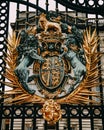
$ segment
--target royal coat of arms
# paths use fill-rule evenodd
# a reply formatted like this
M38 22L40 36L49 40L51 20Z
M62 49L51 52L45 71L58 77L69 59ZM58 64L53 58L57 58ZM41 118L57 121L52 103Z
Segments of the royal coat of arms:
M17 38L14 32L8 41L8 48L6 61L7 65L6 71L4 75L8 82L3 82L8 86L13 89L5 92L6 97L9 97L9 95L17 95L10 99L4 101L7 103L39 103L44 104L42 109L43 117L50 123L54 123L58 121L61 117L62 113L60 104L70 103L68 104L86 104L90 102L92 103L96 103L96 101L89 98L91 95L96 97L97 94L98 93L90 90L98 85L99 85L98 78L99 78L98 67L99 58L102 55L97 52L98 42L98 38L95 30L91 35L90 30L87 30L83 33L74 26L70 26L67 24L62 22L60 17L47 19L46 14L42 13L39 17L39 22L38 20L39 25L30 28L26 30L24 29L19 32L18 36ZM53 115L51 110L54 110ZM50 117L49 115L50 112Z

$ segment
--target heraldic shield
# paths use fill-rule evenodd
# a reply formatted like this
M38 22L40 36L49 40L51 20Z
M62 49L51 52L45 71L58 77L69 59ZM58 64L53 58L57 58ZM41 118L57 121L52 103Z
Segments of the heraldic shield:
M54 57L49 57L45 58L45 61L42 65L40 71L40 79L44 86L45 88L46 86L47 90L55 91L58 86L60 86L61 82L63 81L64 75L64 65L63 60L58 60L60 59L56 56L52 56Z
M40 43L41 47L40 50L41 50L40 54L44 59L44 61L41 65L40 63L40 68L37 68L36 65L38 63L34 63L33 69L35 74L38 69L39 69L38 76L39 74L38 83L38 87L39 85L40 89L43 89L51 93L54 92L59 89L62 89L62 87L65 82L65 76L67 72L70 68L70 64L68 64L68 61L63 57L64 53L63 42L65 37L61 34L53 33L53 31L51 32L46 33L42 32L40 35ZM39 66L38 64L37 66Z
M101 54L96 52L98 45L99 40L97 36L95 30L92 35L90 31L91 30L87 30L83 33L78 29L74 26L71 26L63 22L60 17L51 17L52 14L48 16L43 13L39 16L38 25L31 27L28 29L24 29L19 32L18 37L14 32L8 41L8 48L6 60L7 65L6 67L6 71L4 75L9 82L1 82L12 88L10 91L5 92L6 98L8 100L10 95L15 95L17 96L12 96L11 100L4 101L7 103L39 103L44 105L41 111L45 120L46 120L50 123L55 123L61 118L62 114L60 104L68 103L69 104L78 104L80 103L85 104L92 103L96 103L96 101L92 101L88 96L96 96L96 92L90 90L99 85L98 79L99 77L98 63L101 56Z

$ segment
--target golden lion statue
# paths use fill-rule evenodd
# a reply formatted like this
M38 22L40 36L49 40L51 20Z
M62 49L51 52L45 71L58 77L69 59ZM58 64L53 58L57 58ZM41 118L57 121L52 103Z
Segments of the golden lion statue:
M39 18L39 23L40 27L45 31L43 32L47 32L49 30L47 29L52 29L56 30L57 35L58 34L61 34L61 28L60 24L53 22L48 21L46 18L46 14L42 13Z

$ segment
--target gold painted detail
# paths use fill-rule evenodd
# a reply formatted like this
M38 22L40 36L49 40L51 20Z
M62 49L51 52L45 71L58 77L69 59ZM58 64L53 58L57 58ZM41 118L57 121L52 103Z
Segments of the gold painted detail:
M53 29L55 33L56 31L56 34L61 34L61 29L60 24L53 22L48 21L46 18L46 14L42 13L39 18L39 23L40 27L45 31L43 32L47 32L49 29Z
M11 36L10 34L9 37L7 41L8 42L7 47L8 52L7 50L5 61L7 66L6 67L6 71L3 76L8 80L4 82L2 81L0 81L2 83L9 87L10 87L10 89L5 91L4 94L5 95L2 95L5 100L4 99L4 103L11 104L19 104L26 103L30 102L35 103L39 102L44 103L45 100L39 96L35 94L34 95L30 95L29 93L24 90L21 84L18 80L18 78L15 74L14 71L16 67L16 62L18 55L18 51L17 53L16 47L19 45L20 41L20 37L16 37L16 33L14 31Z
M47 43L51 42L56 43L61 42L61 44L64 40L64 36L61 34L57 34L57 36L54 32L54 31L49 32L51 33L46 33L42 32L39 37L40 42L44 42Z
M45 102L41 111L43 115L43 118L50 124L54 124L60 120L62 116L62 112L60 104L59 104L53 100L51 99L50 99Z
M101 75L100 76L99 69L100 67L98 63L99 63L101 56L100 52L97 51L97 50L99 43L99 38L96 33L96 29L91 35L91 30L87 30L84 32L83 47L85 53L86 65L87 72L85 76L83 81L79 84L77 88L76 88L69 94L64 98L64 97L56 99L57 103L64 104L64 103L73 104L90 104L88 103L97 104L98 102L98 100L95 100L100 97L100 93L98 92L96 92L96 87L97 87L101 84L98 79L99 79ZM8 40L7 51L5 60L6 64L6 71L4 75L4 76L7 80L5 82L1 81L3 83L11 88L11 89L5 92L4 93L3 97L5 98L5 103L36 103L36 102L40 103L44 103L46 99L46 97L51 98L58 97L58 94L61 94L61 90L59 89L56 90L58 91L54 93L50 93L46 91L42 90L42 91L45 96L44 98L35 94L33 95L32 95L25 91L20 83L19 84L18 78L14 73L14 71L16 67L16 62L18 55L16 48L20 42L20 39L13 33ZM43 26L43 31L38 38L40 42L40 43L44 44L45 42L45 46L44 51L46 48L46 51L40 52L40 56L41 54L44 58L48 55L50 57L60 56L59 55L60 53L56 51L54 52L49 52L47 49L48 43L50 42L55 43L55 46L56 48L59 43L62 45L64 42L64 38L62 34L63 33L57 33L61 31L58 30L54 35L54 31L49 30L50 34L46 32L48 28L45 29ZM54 86L59 83L58 79L60 76L59 70L56 74L57 67L53 70L51 74L54 82L52 82L53 87ZM50 73L51 72L47 71L44 73L42 72L43 73L42 78L43 82L45 83L47 87L49 86L50 78ZM34 70L35 72L34 73L38 74L40 67L38 63L35 63L33 72ZM48 62L45 62L42 67L43 70L48 67L50 66ZM68 68L65 62L64 64L64 68L66 73L68 72ZM78 49L74 46L71 46L71 49L76 50ZM60 66L58 60L56 60L56 66ZM58 78L54 77L54 75L58 75ZM93 98L91 99L88 97L92 96ZM47 61L51 59L46 59ZM47 72L47 77L46 74L44 74ZM47 25L49 28L51 27ZM54 49L58 50L57 49L57 48ZM45 80L48 79L47 81Z
M90 30L86 30L84 34L83 47L85 52L86 62L87 73L84 79L80 84L72 93L68 95L64 98L56 99L58 103L63 104L63 103L74 104L90 104L88 103L97 104L98 102L99 101L95 99L100 97L100 93L95 91L97 86L99 86L100 85L99 80L98 80L100 76L99 73L99 67L98 63L101 57L101 55L97 50L99 38L96 34L96 29L91 35L91 31ZM14 73L14 70L16 66L16 59L18 55L16 51L16 47L18 46L19 42L19 38L16 38L15 34L13 33L8 40L8 49L5 60L7 65L6 67L6 71L4 75L7 80L9 81L5 82L0 81L11 88L10 90L6 91L5 92L3 96L5 99L5 103L31 103L29 102L34 103L38 102L39 103L44 103L46 99L36 95L37 94L31 95L28 93L23 89L21 84L19 83L17 78ZM54 93L50 93L44 90L42 90L42 93L44 93L45 97L51 98L57 97L61 92L61 90L59 89ZM37 67L33 70L39 70L36 68L39 67L37 63ZM94 97L91 99L88 97L90 96ZM12 96L15 95L17 96Z
M96 87L97 87L101 84L98 79L99 79L101 75L100 75L99 71L100 71L99 69L100 65L98 64L102 55L101 53L97 51L97 50L99 43L99 38L96 33L96 31L95 29L91 35L91 30L89 29L90 30L85 30L84 35L83 44L84 52L85 50L86 66L87 72L85 77L84 79L74 91L70 94L64 98L58 99L57 100L58 103L63 103L67 104L65 103L72 104L89 104L89 103L94 104L98 104L100 103L99 101L101 100L96 100L100 98L100 92L98 92L96 91ZM90 99L90 96L92 96L92 99Z
M53 87L57 86L60 82L61 78L60 69L62 69L61 66L62 68L62 63L60 62L59 61L58 57L50 57L46 58L44 63L43 64L41 70L42 68L42 75L41 76L42 80L46 87Z
M6 71L3 76L7 79L6 80L5 82L1 81L1 83L3 83L11 88L10 90L4 92L3 98L5 99L4 102L5 103L11 104L16 103L20 104L25 103L38 103L43 104L43 107L41 111L42 111L43 117L49 124L54 124L60 120L62 116L62 111L60 105L61 104L90 104L88 103L94 104L98 104L100 100L96 100L100 98L100 92L97 92L96 89L100 84L99 79L101 76L99 72L100 70L101 72L99 62L101 57L101 53L97 51L97 50L99 43L99 38L96 33L96 29L91 35L91 29L84 31L83 48L85 53L86 65L87 72L82 82L70 93L63 97L59 97L62 93L61 87L56 87L59 86L65 75L66 74L71 71L71 67L70 63L68 64L66 59L62 57L61 62L59 59L60 52L59 52L57 47L62 47L64 48L64 52L67 52L67 48L65 48L64 43L64 37L62 33L61 34L60 26L57 25L50 22L46 20L45 15L41 15L43 19L40 19L39 23L41 27L44 31L43 32L39 34L38 38L40 46L42 46L44 51L42 52L38 51L40 56L44 57L45 61L41 66L41 68L39 62L35 62L33 66L33 71L36 75L40 74L41 80L46 88L50 89L50 91L52 86L54 88L58 90L51 93L44 89L41 89L41 93L43 93L44 97L40 96L35 93L32 95L23 89L22 84L18 81L18 77L15 75L14 71L17 65L16 66L16 62L18 55L18 53L16 49L20 42L20 38L15 36L17 35L14 32L10 37L7 42L8 42L7 49L6 58L4 59L6 63ZM50 43L54 44L55 51L52 50L52 48L50 52L48 49ZM77 51L78 48L75 46L71 46L71 50ZM37 85L37 77L34 84ZM55 31L51 29L55 27ZM67 86L69 87L69 83ZM92 98L89 97L91 96Z

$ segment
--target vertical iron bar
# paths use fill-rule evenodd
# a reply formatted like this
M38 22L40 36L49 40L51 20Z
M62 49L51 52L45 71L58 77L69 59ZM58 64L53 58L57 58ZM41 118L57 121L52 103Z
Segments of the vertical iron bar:
M14 105L10 106L12 107L12 109L11 113L12 111L11 116L11 121L10 130L13 130L14 118Z
M45 119L44 130L47 130L47 121Z
M33 130L36 130L36 113L37 115L36 110L36 105L34 103L34 111L33 115L34 113L33 120Z
M37 19L38 15L38 9L36 9L36 25L38 25L38 17ZM36 5L38 8L39 4L39 0L36 0Z
M86 12L86 18L85 23L85 27L88 27L88 14Z
M29 0L27 0L26 13L26 20L25 27L27 30L28 26L29 22L28 24L29 18L29 8L28 4Z
M59 122L57 122L56 125L56 130L59 130Z
M71 125L70 120L70 107L71 106L67 105L67 118L68 130L71 130L71 126L70 123Z
M75 11L75 25L77 25L77 21L78 13L79 12ZM78 2L78 1L79 0L75 0L76 6Z
M86 17L85 26L88 27L88 13L86 13ZM85 0L85 5L87 8L87 2Z
M6 120L5 123L5 130L9 130L9 122L10 124L9 120L11 119L4 119Z
M65 20L67 23L68 17L68 8L66 6L65 15Z
M22 123L21 130L25 130L25 105L26 104L22 105L23 109L22 114Z
M82 130L82 123L81 110L81 106L79 104L79 130Z
M94 130L94 124L93 111L91 103L90 106L90 115L91 117L90 118L91 130Z
M102 112L102 130L104 130L104 105L101 106L102 110L101 108Z
M17 3L17 8L16 12L17 10L16 17L16 30L18 34L19 24L19 20L18 22L19 18L19 3Z
M56 13L58 17L58 2L56 2Z
M46 0L46 12L48 12L48 7L49 5L48 0Z

